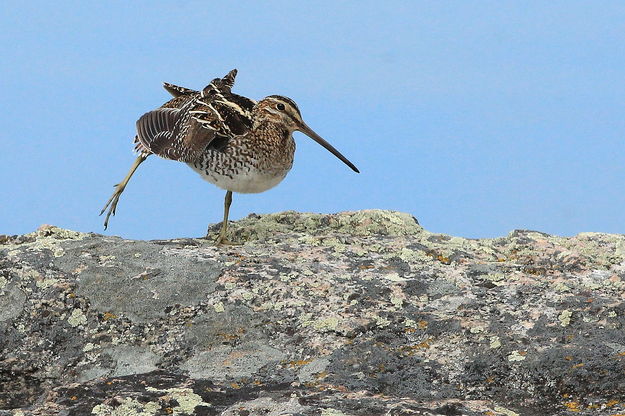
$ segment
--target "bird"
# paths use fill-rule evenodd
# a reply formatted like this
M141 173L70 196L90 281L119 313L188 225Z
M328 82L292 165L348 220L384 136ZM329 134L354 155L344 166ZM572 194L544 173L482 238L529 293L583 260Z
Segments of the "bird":
M321 145L358 174L358 168L329 143L316 133L304 122L297 104L290 98L279 95L271 95L257 101L231 92L238 71L234 68L223 77L214 79L200 91L168 83L162 85L173 97L160 107L144 114L136 121L135 150L138 155L124 179L115 186L114 192L99 214L106 214L103 228L107 229L110 217L115 214L120 197L137 168L152 154L168 159L185 163L195 171L205 180L225 190L223 219L216 244L231 244L227 237L228 218L233 193L261 193L278 185L292 168L295 150L294 131L300 131Z

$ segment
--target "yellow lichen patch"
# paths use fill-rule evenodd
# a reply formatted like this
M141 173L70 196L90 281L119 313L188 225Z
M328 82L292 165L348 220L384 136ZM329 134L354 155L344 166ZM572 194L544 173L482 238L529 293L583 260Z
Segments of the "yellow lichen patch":
M326 371L322 371L314 375L314 377L318 380L320 380L325 378L330 374Z
M584 363L579 363L572 366L573 369L578 368L580 368L584 366Z
M233 382L229 384L231 385L230 386L234 389L239 389L242 387L237 383Z
M442 255L439 255L435 258L437 258L437 260L444 264L448 265L451 264L451 261L449 257L446 257Z
M614 399L607 402L606 402L605 406L607 407L611 407L615 406L615 405L620 403L619 400L616 400Z
M110 312L105 312L103 315L102 319L105 321L107 321L113 319L117 319L118 317L118 316Z
M430 342L433 340L430 338L426 340L414 345L405 345L397 348L396 350L406 355L410 356L415 354L420 350L427 349L431 347Z
M417 327L420 329L426 329L428 325L428 322L424 320L420 320L417 324Z
M431 345L430 344L431 339L426 340L416 345L417 347L422 349L426 349L430 348Z
M313 361L309 359L307 360L299 360L289 361L287 364L292 368L299 367L303 366L312 362Z
M575 401L568 401L570 402L565 402L564 405L570 411L575 412L579 412L583 409L580 408L580 403L579 403Z

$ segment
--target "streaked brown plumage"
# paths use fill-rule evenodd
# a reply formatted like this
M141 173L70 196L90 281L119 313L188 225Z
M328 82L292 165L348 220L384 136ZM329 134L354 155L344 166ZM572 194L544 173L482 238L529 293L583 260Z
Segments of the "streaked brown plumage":
M124 180L117 185L114 193L102 210L101 215L108 209L104 225L106 229L110 215L114 215L120 196L137 167L151 154L186 163L206 180L227 191L224 208L224 218L217 243L225 243L229 208L233 192L256 193L270 189L282 181L292 166L295 146L292 134L297 129L312 138L357 172L357 168L339 152L304 123L297 105L290 98L274 95L257 102L231 92L237 70L232 70L223 78L216 78L200 92L171 84L164 84L165 89L174 97L157 109L144 114L137 122L137 134L135 138L135 149L139 155Z

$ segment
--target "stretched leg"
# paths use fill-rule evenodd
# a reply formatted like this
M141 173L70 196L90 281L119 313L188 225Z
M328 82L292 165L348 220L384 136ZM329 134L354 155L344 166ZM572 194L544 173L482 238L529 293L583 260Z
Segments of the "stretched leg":
M226 237L226 233L227 229L229 212L230 206L232 202L232 191L227 191L224 202L224 215L221 229L218 237L216 241L216 245L225 244L230 244Z
M109 217L115 214L116 207L120 197L130 179L138 167L149 155L140 154L137 158L133 164L131 168L123 180L119 184L115 185L115 190L113 194L109 199L100 213L101 216L108 208L107 214L104 222L104 229L106 229L108 225Z

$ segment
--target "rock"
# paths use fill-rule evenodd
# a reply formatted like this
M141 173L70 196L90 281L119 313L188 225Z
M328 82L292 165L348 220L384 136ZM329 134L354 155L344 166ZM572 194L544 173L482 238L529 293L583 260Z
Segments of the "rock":
M625 412L625 236L591 233L565 238L519 229L502 238L473 240L426 232L410 214L372 210L325 215L290 212L249 217L230 225L241 246L216 247L206 239L135 241L44 226L32 234L0 237L0 410L0 415L351 415L612 415Z

